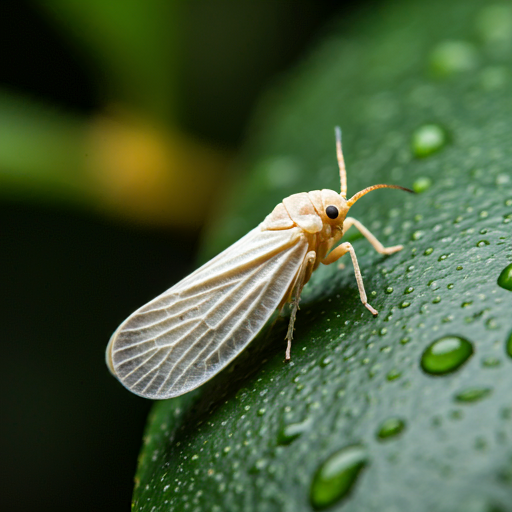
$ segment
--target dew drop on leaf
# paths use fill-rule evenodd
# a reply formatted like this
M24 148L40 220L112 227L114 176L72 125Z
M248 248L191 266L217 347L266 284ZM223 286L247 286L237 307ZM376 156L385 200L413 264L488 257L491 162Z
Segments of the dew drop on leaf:
M305 432L309 430L312 424L311 418L309 418L301 422L287 424L282 426L278 433L278 444L283 445L287 445L289 444L299 437Z
M439 339L430 344L423 353L421 360L421 366L424 371L433 375L442 375L450 373L456 370L470 358L474 351L471 343L466 339L456 336L448 336Z
M310 492L310 501L314 509L319 510L329 507L347 497L357 480L362 470L366 465L368 461L366 451L362 446L356 445L343 448L334 453L321 464L314 475L311 485Z
M440 150L447 142L447 134L440 126L433 124L428 124L422 126L415 130L412 136L412 146L413 152L416 157L425 157Z
M508 356L512 357L512 332L511 332L507 341L506 346L506 351Z
M481 10L477 18L477 27L479 34L485 42L494 43L509 42L512 38L512 10L509 5L491 4Z
M475 387L473 388L469 388L459 393L455 397L455 401L463 403L470 403L482 400L491 394L492 390L491 388L483 388Z
M488 368L494 368L499 367L501 363L500 359L495 357L490 356L485 358L482 361L482 366Z
M448 40L440 43L432 50L430 57L430 68L433 75L439 78L445 78L460 73L472 70L477 66L478 60L478 56L476 48L470 43L462 40Z
M497 281L498 285L503 288L507 290L512 291L512 264L511 264L506 267L503 270L500 274Z
M487 329L494 330L499 328L499 326L495 318L493 317L491 317L487 319L485 323L485 326Z
M395 369L392 370L387 373L386 378L389 381L393 381L401 377L401 372Z
M377 437L382 440L397 436L403 431L405 427L405 423L402 419L398 418L390 418L381 423L377 433Z
M426 177L419 177L418 179L414 181L412 186L413 190L417 193L421 193L424 192L429 189L432 185L432 181L430 178Z

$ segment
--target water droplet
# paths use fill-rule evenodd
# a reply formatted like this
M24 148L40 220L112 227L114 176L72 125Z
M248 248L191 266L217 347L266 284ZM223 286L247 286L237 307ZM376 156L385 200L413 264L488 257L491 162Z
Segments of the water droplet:
M422 354L421 362L421 366L424 371L433 375L443 375L455 371L467 361L473 353L473 346L469 341L463 338L455 336L448 336L439 339L430 344Z
M325 367L329 365L332 361L333 360L329 357L325 357L320 363L321 368L322 367Z
M414 287L407 287L404 292L405 294L409 294L413 292L414 291Z
M483 247L491 244L490 243L490 242L486 240L481 240L477 242L476 246L479 247Z
M257 412L258 416L263 416L265 414L266 410L265 408L260 408Z
M491 388L480 388L474 387L476 388L469 388L463 391L455 396L455 400L459 402L466 403L470 403L482 400L491 394L492 390Z
M490 356L485 358L482 361L482 366L488 368L495 368L500 366L501 362L499 358Z
M381 424L377 434L377 437L382 440L390 438L398 435L404 430L405 426L405 422L398 418L389 418Z
M347 497L357 480L362 470L367 465L367 457L365 449L360 446L356 445L343 448L333 454L321 464L314 475L310 490L310 500L314 509L319 510L329 507Z
M454 420L459 420L463 418L464 414L462 410L458 409L450 412L449 417Z
M493 317L491 317L486 320L485 325L487 329L494 330L499 328L499 326L495 318Z
M465 308L471 306L473 303L473 301L465 301L461 304L461 308Z
M424 192L430 188L432 184L432 180L430 178L426 177L420 177L416 180L415 180L412 186L413 190L417 193L421 193Z
M433 124L428 124L420 127L413 132L412 139L412 148L413 152L416 157L426 157L440 150L447 142L447 134L440 126Z
M463 266L460 266L460 265L456 267L457 272L458 271L463 270Z
M511 264L506 267L503 270L498 278L497 283L499 286L507 290L512 291L512 264Z
M389 381L393 381L396 380L401 377L401 372L395 369L393 369L386 375L386 379Z
M512 39L512 10L509 5L501 4L495 4L493 5L489 5L483 8L478 15L477 20L477 27L481 36L486 42L493 43L501 43L506 42Z
M426 256L432 254L432 253L434 249L431 247L427 248L424 252L424 256L425 254Z
M440 296L436 296L432 301L433 304L437 304L441 302L441 298Z
M424 233L424 231L418 230L414 232L411 237L413 241L414 240L418 240L423 237Z
M509 356L512 357L512 332L511 332L507 341L506 346L506 351Z
M261 471L267 466L268 462L266 459L261 458L261 459L256 460L254 464L249 470L249 472L253 474Z
M411 304L412 303L408 301L404 301L400 304L400 308L403 309L404 309L410 306Z
M439 256L438 261L442 261L446 259L449 256L446 254L441 254L443 255Z
M388 287L385 289L385 293L387 294L391 294L393 291L393 287Z
M453 283L449 283L447 286L447 290L448 289L450 290L454 288L454 284Z
M405 337L400 340L400 342L403 346L404 345L410 342L410 338L409 337Z
M450 76L455 74L472 70L477 66L478 60L478 56L476 48L470 43L463 41L444 41L437 45L430 54L430 68L434 76L442 78Z
M278 437L277 442L281 445L287 445L289 444L299 437L305 432L309 430L312 424L312 420L309 418L301 422L287 424L282 426L278 433Z

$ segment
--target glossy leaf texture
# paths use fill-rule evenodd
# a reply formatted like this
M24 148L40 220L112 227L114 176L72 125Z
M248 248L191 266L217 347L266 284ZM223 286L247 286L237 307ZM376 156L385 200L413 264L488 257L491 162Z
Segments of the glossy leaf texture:
M353 511L512 510L512 359L508 347L512 328L510 287L497 284L501 273L512 261L512 6L479 0L423 1L401 0L340 21L323 41L262 104L254 124L252 141L240 165L253 170L247 179L234 185L205 246L205 259L252 229L283 197L298 192L338 186L333 127L341 124L350 195L374 183L396 183L419 191L414 197L390 189L370 193L351 212L386 245L404 244L404 251L388 257L379 256L364 239L349 235L357 252L370 302L381 313L374 319L360 303L351 265L319 268L306 288L296 324L291 364L284 364L286 320L278 322L270 334L266 328L231 366L193 394L155 404L148 426L137 473L133 509L137 511L307 511L318 509Z

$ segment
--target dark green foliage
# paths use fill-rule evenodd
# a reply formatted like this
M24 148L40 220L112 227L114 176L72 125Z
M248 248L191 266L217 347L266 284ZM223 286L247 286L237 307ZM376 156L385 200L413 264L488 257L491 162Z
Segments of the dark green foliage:
M243 235L288 194L322 188L339 189L334 143L333 126L341 124L350 195L365 186L385 182L413 187L422 192L414 197L391 189L371 193L359 202L352 212L386 245L404 244L404 251L389 257L379 256L363 238L354 241L369 299L380 314L374 319L360 302L350 261L344 271L332 266L318 269L306 289L297 321L291 364L284 365L286 319L277 324L267 340L264 331L232 365L197 392L155 405L140 460L134 497L134 510L240 511L311 511L311 483L324 462L344 447L363 446L367 458L348 497L332 505L332 510L361 511L401 511L512 510L512 361L506 345L512 328L511 292L496 284L502 270L511 263L512 168L512 8L478 0L401 1L343 23L260 111L260 132L243 164L253 169L249 179L237 184L226 202L226 213L209 240L207 257ZM455 335L472 344L467 360L452 373L434 376L421 370L421 356L433 341ZM421 126L440 126L443 143L434 150L421 151ZM401 425L384 443L379 433L391 417ZM289 437L283 443L283 432L289 424L300 424Z

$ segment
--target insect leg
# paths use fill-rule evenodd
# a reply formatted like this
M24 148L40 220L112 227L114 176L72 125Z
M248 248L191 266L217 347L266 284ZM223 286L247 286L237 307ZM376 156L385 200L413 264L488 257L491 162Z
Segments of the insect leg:
M306 281L306 276L312 272L310 272L316 259L316 251L309 251L306 256L300 270L300 274L295 286L294 293L294 297L292 303L292 309L289 323L286 337L287 343L287 347L285 357L285 361L288 362L291 358L291 343L293 338L294 324L299 304L301 293Z
M281 316L282 311L285 305L285 302L283 302L277 309L277 314L275 318L269 328L266 335L265 339L268 339L275 325Z
M328 254L322 262L323 264L327 265L335 262L349 251L351 257L361 300L363 304L375 317L379 313L367 302L367 298L362 277L355 252L351 244L347 242L341 244Z
M343 232L346 233L351 226L356 227L359 231L370 243L378 253L388 255L392 254L399 251L403 249L402 245L393 246L389 247L384 247L372 233L361 223L357 220L351 217L347 217L344 222L343 227Z

